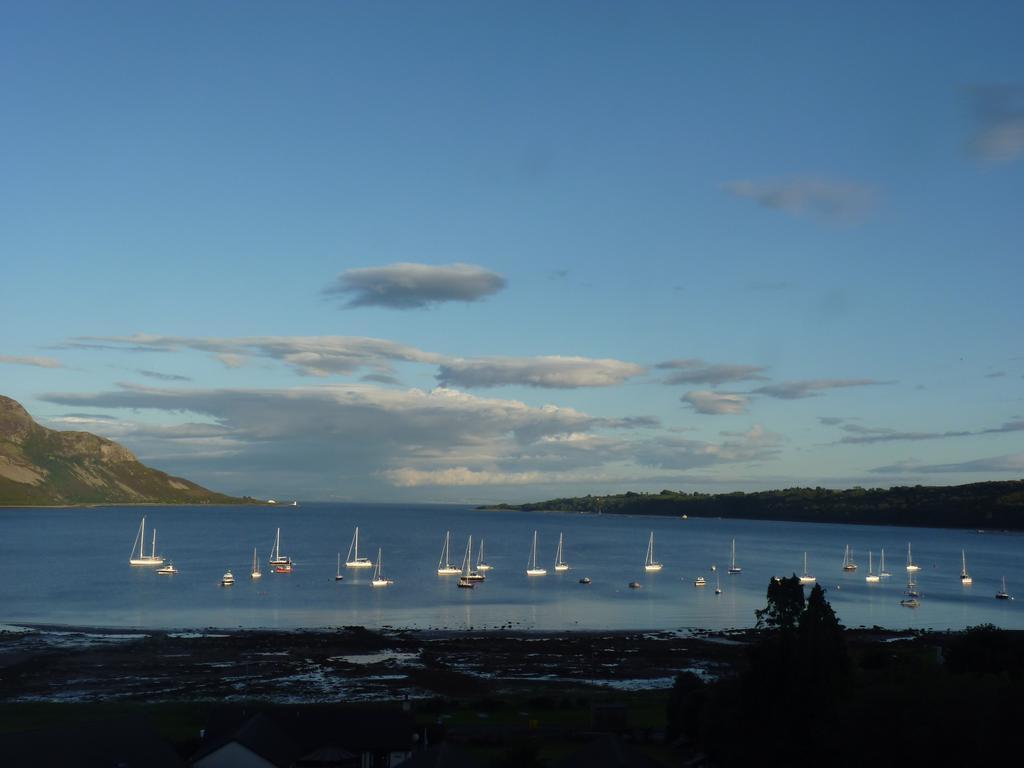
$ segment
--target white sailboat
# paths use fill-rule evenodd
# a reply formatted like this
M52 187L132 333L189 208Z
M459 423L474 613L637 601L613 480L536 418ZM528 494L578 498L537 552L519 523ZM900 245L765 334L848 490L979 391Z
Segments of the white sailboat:
M1012 596L1008 593L1006 585L1006 580L1004 575L1002 578L1002 587L1000 591L995 594L996 599L1007 600L1013 600Z
M378 551L378 555L373 576L371 583L373 587L382 587L387 586L393 583L393 581L385 578L382 574L381 565L382 567L382 551L379 547Z
M654 559L654 538L653 531L651 531L645 560L645 571L653 572L662 570L662 564Z
M354 534L346 560L345 565L350 568L366 568L373 567L374 563L368 558L359 556L359 529L357 525Z
M742 572L742 568L736 564L735 547L735 540L733 537L731 545L731 564L728 570L728 574L733 575L738 574Z
M472 535L470 535L467 542L467 546L462 566L461 573L457 586L460 588L475 588L475 580L471 578L471 571L470 566L472 555Z
M535 529L533 536L533 540L530 558L526 572L527 576L539 576L547 574L547 570L543 568L538 567L536 555L537 555L537 532Z
M437 575L455 575L460 573L461 569L452 565L450 561L450 531L446 531L443 546L437 569Z
M164 558L156 555L156 530L153 531L152 543L152 547L150 555L144 554L145 524L145 517L143 516L130 556L130 565L135 566L143 566L162 565L164 562Z
M804 562L803 575L799 579L800 584L812 584L816 582L816 577L812 575L809 575L807 565L807 554L808 553L804 552Z
M919 607L920 603L918 599L919 593L917 590L917 585L913 577L913 572L909 572L907 586L905 590L905 597L900 602L901 606L913 608Z
M887 578L891 576L891 573L887 571L885 567L884 552L884 547L881 551L880 562L880 569L879 574L880 578Z
M962 585L970 585L974 582L967 570L966 565L965 551L962 549L962 568L960 578Z
M280 550L280 527L276 531L275 542L269 558L269 565L273 566L276 568L284 566L290 566L292 561L291 561L290 557L281 555Z
M857 566L853 559L853 557L849 545L846 545L842 569L846 572L851 572L857 570Z
M338 581L343 580L344 576L342 574L340 569L341 565L340 552L337 552L337 566L335 580Z
M253 559L251 573L251 579L259 579L262 575L257 555L257 550L254 546Z
M915 572L921 569L919 566L913 563L911 551L911 545L908 541L907 559L907 563L906 570L909 572Z
M569 570L569 565L563 561L563 534L560 532L558 545L556 553L554 568L555 572L563 572Z
M865 577L865 581L869 583L878 583L880 579L879 575L873 573L873 563L872 556L873 552L869 551L869 569L868 573Z
M484 541L481 537L480 544L476 564L476 571L481 573L492 569L492 566L486 563L484 559Z

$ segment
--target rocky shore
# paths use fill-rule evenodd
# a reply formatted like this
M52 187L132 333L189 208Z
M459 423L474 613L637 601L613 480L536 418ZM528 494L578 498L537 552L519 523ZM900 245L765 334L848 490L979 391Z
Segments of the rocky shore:
M539 632L370 630L359 627L314 631L125 631L45 626L7 628L0 633L0 702L145 702L263 700L276 703L359 702L445 697L472 698L552 692L638 691L670 688L676 675L687 670L707 680L731 674L742 661L755 632ZM852 633L854 643L877 643L901 639L922 641L922 635L881 630Z

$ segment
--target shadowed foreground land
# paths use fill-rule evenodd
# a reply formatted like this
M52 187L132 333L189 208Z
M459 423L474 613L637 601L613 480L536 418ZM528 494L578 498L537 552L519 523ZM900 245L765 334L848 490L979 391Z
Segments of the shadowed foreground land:
M673 633L549 633L368 631L360 628L315 632L126 633L51 629L0 634L0 712L3 730L12 731L128 713L145 715L183 757L195 750L198 731L225 702L248 707L317 707L341 703L357 707L396 707L408 697L412 713L432 737L467 748L486 765L498 765L514 750L527 765L555 765L597 732L613 732L649 757L665 764L744 765L756 754L767 764L889 765L912 760L943 764L977 764L993 757L1024 712L1021 699L1024 635L985 627L964 633L926 633L862 630L841 632L850 663L839 683L818 684L824 656L781 662L779 635L770 630L684 636Z

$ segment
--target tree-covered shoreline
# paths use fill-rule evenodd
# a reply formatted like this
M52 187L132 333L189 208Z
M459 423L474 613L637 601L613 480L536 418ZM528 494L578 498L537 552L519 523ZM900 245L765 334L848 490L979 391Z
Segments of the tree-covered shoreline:
M710 517L759 520L1012 530L1024 530L1024 480L982 482L956 486L901 486L866 489L789 488L775 490L713 494L666 490L656 493L628 492L614 495L559 498L535 503L486 505L480 509L532 511L567 511L576 513Z

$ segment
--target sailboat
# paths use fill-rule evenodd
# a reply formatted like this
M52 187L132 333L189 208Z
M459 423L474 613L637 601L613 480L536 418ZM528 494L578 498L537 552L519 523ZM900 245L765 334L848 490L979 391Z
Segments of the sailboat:
M715 594L718 595L722 594L722 590L720 584L720 576L716 568L716 583Z
M962 549L962 568L960 578L962 585L970 585L974 582L967 570L966 565L965 551Z
M868 573L865 577L865 581L869 583L878 583L880 580L880 576L873 573L873 569L872 552L869 551L869 569Z
M145 517L143 516L130 556L130 565L135 566L143 566L162 565L164 562L164 558L156 555L156 530L153 531L152 543L152 547L150 555L145 555L144 551L145 525Z
M470 535L468 539L466 551L464 557L461 573L457 586L460 588L475 588L475 583L471 576L470 566L472 555L472 536Z
M281 555L280 550L280 527L276 531L275 542L269 558L269 565L274 566L276 571L279 567L288 566L290 571L291 560L290 557Z
M538 567L536 558L537 548L537 532L535 529L533 536L533 541L530 559L526 573L529 576L535 576L546 575L547 573L546 569Z
M340 551L337 554L337 566L335 580L338 581L343 580L343 576L340 570L341 563L340 556Z
M901 606L913 608L919 607L920 603L918 599L919 594L916 588L917 585L913 577L913 572L908 574L908 580L904 598L900 602Z
M492 566L486 563L484 559L484 541L481 537L480 544L476 564L476 571L481 573L492 569Z
M382 555L382 550L379 548L372 581L371 583L373 587L382 587L387 586L393 583L392 580L384 578L381 571Z
M437 575L455 575L460 573L461 569L452 565L450 561L450 531L447 531L445 536L442 550L437 569Z
M846 545L842 567L843 571L850 572L857 570L857 566L853 559L853 557L849 545Z
M645 561L645 570L650 572L659 571L662 569L662 564L654 559L654 538L653 531L651 531Z
M357 525L354 534L346 560L345 565L350 568L367 568L375 566L369 558L359 556L359 529Z
M808 574L807 563L807 554L808 553L804 552L804 562L803 575L799 579L800 584L812 584L816 582L816 577Z
M1013 600L1012 596L1007 592L1005 576L1002 576L1002 587L1000 591L995 594L996 599L1007 600Z
M909 572L915 572L921 569L919 566L913 563L911 551L911 545L908 541L907 562L906 570Z
M251 579L259 579L262 575L259 564L256 547L254 547L253 556L252 568L251 573Z
M880 578L886 578L891 576L891 573L888 572L885 567L884 552L884 547L881 551L880 564L880 569L879 574Z
M554 568L555 572L563 572L569 570L569 565L563 561L563 534L560 532L558 545L556 553Z
M729 575L733 575L738 574L742 572L742 568L736 564L735 549L735 539L732 539L731 550L731 564L728 570Z

